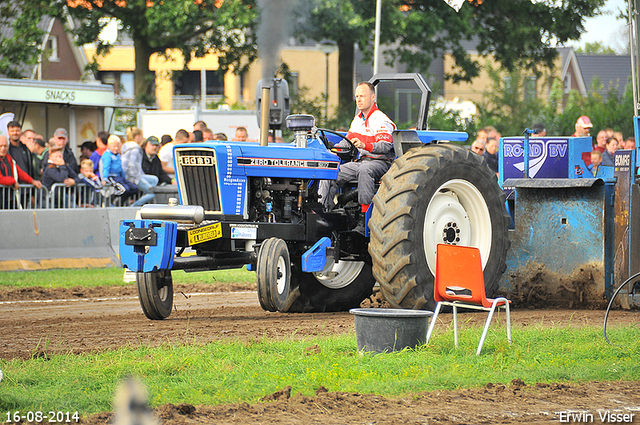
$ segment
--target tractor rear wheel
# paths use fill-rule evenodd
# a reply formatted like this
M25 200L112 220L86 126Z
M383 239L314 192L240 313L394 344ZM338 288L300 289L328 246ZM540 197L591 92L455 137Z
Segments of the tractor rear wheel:
M382 177L380 188L373 200L374 209L369 222L370 236L369 251L373 260L373 274L380 285L384 298L395 308L432 309L436 307L433 297L436 249L438 243L478 247L481 252L487 297L495 294L502 274L506 268L506 254L509 246L508 231L509 218L505 206L505 196L498 184L495 173L488 167L482 157L461 146L445 143L414 148L396 160L387 173Z
M298 265L292 266L292 282L295 282L296 288L300 295L288 311L292 312L320 312L343 311L359 306L362 301L371 295L375 281L372 275L371 266L365 262L357 261L338 261L328 273L307 273L300 270Z
M170 269L157 272L141 273L136 273L136 280L138 293L141 306L146 317L152 320L161 320L166 318L170 315L173 303L173 283Z

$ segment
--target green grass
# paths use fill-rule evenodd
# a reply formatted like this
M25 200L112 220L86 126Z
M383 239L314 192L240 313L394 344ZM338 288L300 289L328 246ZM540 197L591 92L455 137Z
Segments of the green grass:
M113 267L106 268L70 269L59 269L35 271L0 272L0 287L10 287L19 288L39 286L49 288L59 287L66 288L72 288L78 286L88 287L128 285L122 281L124 269ZM210 283L215 281L233 283L255 282L255 273L242 269L212 271L208 272L188 273L181 271L172 271L174 283Z
M55 355L47 359L0 361L5 377L0 386L0 412L12 411L47 410L79 411L81 415L110 410L115 387L125 376L132 375L140 377L148 385L151 405L186 403L212 405L245 401L253 404L264 396L291 384L293 394L299 392L311 396L320 385L332 391L374 393L385 396L400 396L438 389L476 388L490 382L508 384L517 377L529 385L539 382L569 382L640 380L640 330L636 327L616 327L610 336L623 347L614 347L604 342L600 328L515 328L513 346L507 344L504 329L491 331L481 357L474 354L481 330L477 327L462 330L460 349L454 349L451 330L437 334L429 345L396 353L373 355L357 353L355 335L279 341L224 342L184 345L169 345L153 348L123 349L88 355ZM320 353L312 354L304 349L314 344L320 347Z

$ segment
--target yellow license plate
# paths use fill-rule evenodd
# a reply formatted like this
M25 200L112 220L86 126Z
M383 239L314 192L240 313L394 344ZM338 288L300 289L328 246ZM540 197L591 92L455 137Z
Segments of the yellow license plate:
M200 228L192 229L187 232L188 242L189 245L193 245L212 240L222 237L222 232L221 223L216 223L214 224L205 226Z

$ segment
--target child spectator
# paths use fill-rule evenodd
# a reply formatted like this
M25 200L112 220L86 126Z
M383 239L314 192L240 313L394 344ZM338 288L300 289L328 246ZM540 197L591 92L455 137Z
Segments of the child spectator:
M49 151L48 165L44 168L43 177L43 184L49 191L54 183L63 183L68 187L75 185L78 179L77 173L64 162L63 149L61 148L54 148Z
M100 161L101 157L107 148L107 142L110 136L109 132L102 131L97 134L96 140L96 148L91 155L90 158L94 164L94 172L100 177L99 171Z
M591 163L588 167L589 171L590 170L594 177L598 174L597 173L599 167L602 162L602 154L599 150L595 150L591 152Z
M98 202L98 193L103 186L98 176L93 172L93 162L89 159L81 160L79 178L81 183L85 183L88 187L81 197L81 203L86 206L95 206Z
M119 137L115 135L110 135L107 144L107 149L102 156L100 160L100 172L103 184L110 184L116 188L115 195L121 196L124 201L136 193L138 189L136 185L126 179L124 172L122 168L120 151L122 144Z
M68 188L75 185L78 181L78 176L74 170L65 163L64 158L63 148L54 148L49 151L49 156L47 164L43 172L43 184L50 192L54 183L63 183ZM55 208L64 207L70 207L75 204L69 193L65 193L64 188L59 187L54 190L52 194L54 202L53 204Z

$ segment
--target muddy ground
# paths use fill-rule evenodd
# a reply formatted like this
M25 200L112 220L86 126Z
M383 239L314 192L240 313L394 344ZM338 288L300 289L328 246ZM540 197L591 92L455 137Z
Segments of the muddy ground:
M302 314L286 314L265 312L259 307L254 285L176 285L174 311L165 321L150 321L145 318L137 300L135 286L61 289L32 288L15 290L0 289L0 358L7 359L46 356L59 352L83 353L126 346L154 346L169 342L195 341L201 343L224 339L247 340L262 338L283 338L354 333L353 317L348 313ZM489 383L483 388L455 391L436 391L393 400L375 395L335 392L320 387L314 397L291 394L287 389L272 395L265 394L265 401L253 405L241 404L216 406L164 405L155 411L164 424L214 423L219 424L433 424L560 423L561 415L568 410L586 411L592 415L592 423L612 423L612 419L625 419L622 415L600 419L598 408L616 414L634 414L633 423L640 423L640 382L537 385L528 385L516 380L510 383ZM573 327L602 326L604 310L543 310L517 309L512 312L513 327L539 326ZM614 311L608 325L640 323L640 313L633 311ZM83 419L83 423L107 424L113 421L113 413L106 412ZM470 323L480 323L484 318L477 314L469 314ZM443 322L449 320L448 315L442 315Z

